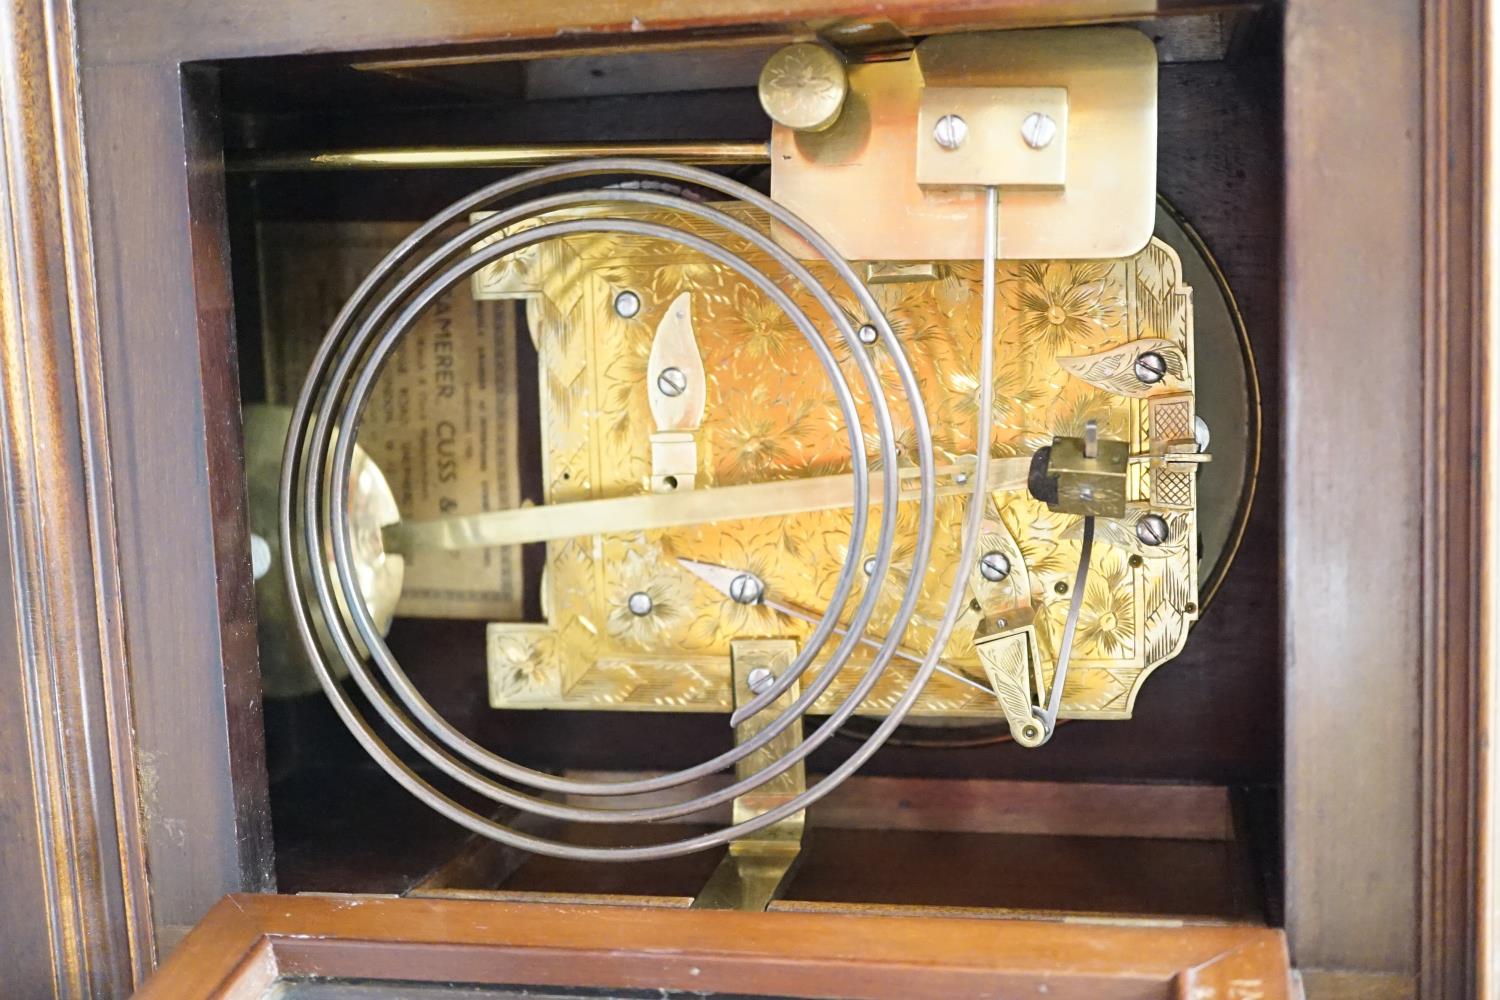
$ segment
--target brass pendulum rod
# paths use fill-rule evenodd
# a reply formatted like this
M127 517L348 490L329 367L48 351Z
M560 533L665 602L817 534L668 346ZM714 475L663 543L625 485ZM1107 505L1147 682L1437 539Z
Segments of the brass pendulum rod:
M261 173L345 170L518 168L545 166L577 160L604 157L640 157L701 166L721 166L770 163L769 145L763 141L632 141L616 142L372 148L334 151L297 151L267 152L251 150L230 153L226 157L226 170L233 173Z
M409 553L421 549L458 550L550 541L604 532L617 533L665 529L717 521L788 515L849 507L853 485L852 473L689 490L675 493L650 493L584 500L388 524L382 533L387 551ZM1025 489L1031 462L1030 455L991 459L985 488L988 492ZM944 466L937 471L950 476L936 491L938 495L973 492L966 466ZM898 495L903 500L917 499L915 469L901 469L897 476L913 484ZM870 490L880 488L883 473L870 474Z

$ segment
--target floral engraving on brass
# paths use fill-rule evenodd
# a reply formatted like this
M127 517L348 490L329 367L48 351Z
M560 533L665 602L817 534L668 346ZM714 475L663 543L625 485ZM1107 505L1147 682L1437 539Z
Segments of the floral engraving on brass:
M778 124L798 131L815 132L827 129L837 120L848 92L848 78L842 58L832 49L821 44L805 42L786 46L772 55L763 69L758 82L758 94L763 110Z
M653 335L668 303L688 292L708 386L699 439L697 489L846 473L850 447L824 374L796 327L738 275L674 244L631 235L599 234L549 241L475 275L476 298L524 298L531 335L539 345L543 478L550 504L648 493L653 426L645 380ZM1148 342L1183 362L1160 391L1192 393L1192 300L1173 249L1155 240L1134 257L1103 261L1002 261L994 447L997 457L1027 456L1059 435L1081 435L1087 421L1130 446L1126 518L1100 522L1061 714L1073 718L1127 718L1144 677L1179 651L1197 611L1196 510L1163 511L1170 530L1164 545L1144 547L1134 531L1152 493L1150 399L1111 391L1073 373L1067 363ZM811 609L825 609L847 551L851 513L844 508L548 542L542 624L489 626L490 704L499 707L714 711L731 710L730 644L736 639L778 636L801 642L812 627L760 605L735 603L693 577L678 558L737 568L764 580L768 596ZM871 287L916 368L931 420L938 463L956 463L973 449L981 275L978 263L937 262L930 277ZM1043 685L1049 683L1081 542L1078 518L1053 513L1023 490L992 492L985 549L1005 550L1013 571L998 584L973 574L972 595L977 602L1032 605ZM936 500L937 538L916 615L901 642L910 649L926 649L950 587L965 499L949 495ZM996 697L936 674L915 705L917 714L993 718L1004 714ZM915 504L901 505L891 573L870 624L874 635L891 616L911 566ZM631 213L712 237L763 268L771 266L752 245L677 213L645 208ZM914 670L894 660L860 711L879 715L902 694ZM983 680L971 624L956 628L942 659ZM811 711L823 712L846 697L870 657L859 651ZM851 350L870 351L882 376L891 375L885 343L848 345L830 331L830 347L855 384ZM610 305L622 289L637 289L645 306L634 317L622 318ZM749 207L726 210L765 231L767 219ZM629 599L640 592L652 597L647 614L632 613ZM892 408L898 435L911 433L899 408ZM840 301L859 325L855 303Z

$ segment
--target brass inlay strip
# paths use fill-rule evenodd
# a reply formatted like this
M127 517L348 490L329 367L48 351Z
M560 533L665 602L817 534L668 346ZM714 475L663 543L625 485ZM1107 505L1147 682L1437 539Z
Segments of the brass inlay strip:
M768 143L761 141L735 142L616 142L434 147L374 148L337 151L297 151L266 153L251 151L229 154L226 159L227 172L257 173L341 170L511 168L546 166L580 159L604 157L641 157L702 166L770 163Z

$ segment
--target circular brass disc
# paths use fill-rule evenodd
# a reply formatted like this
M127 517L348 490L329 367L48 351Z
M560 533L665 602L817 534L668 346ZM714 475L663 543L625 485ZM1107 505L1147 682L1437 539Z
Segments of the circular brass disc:
M261 657L262 689L265 697L292 697L320 690L293 629L279 546L278 514L280 465L290 420L290 408L266 405L248 405L243 411L250 531L267 541L271 558L266 572L256 580L257 628ZM357 446L351 472L350 495L351 530L357 581L372 618L383 633L389 628L400 596L404 573L403 557L384 553L381 527L399 520L397 504L384 475L365 451Z
M842 58L830 48L816 43L798 43L784 47L772 55L763 68L759 78L758 91L761 104L769 117L779 124L798 131L815 132L827 129L838 119L848 92L847 74Z

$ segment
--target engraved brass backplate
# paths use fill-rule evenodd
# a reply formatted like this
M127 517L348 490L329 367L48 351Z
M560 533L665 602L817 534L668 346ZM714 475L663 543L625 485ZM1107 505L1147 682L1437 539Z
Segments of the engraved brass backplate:
M653 427L645 378L655 332L668 307L686 292L708 385L698 445L697 489L847 473L850 445L824 372L799 332L768 300L735 273L680 247L652 238L603 233L548 241L476 274L476 298L525 298L530 332L539 349L543 479L548 504L650 493ZM1128 718L1138 687L1152 668L1177 653L1197 612L1196 510L1169 511L1166 543L1143 547L1132 528L1152 493L1150 401L1160 394L1191 401L1194 384L1192 298L1174 250L1156 240L1131 257L1094 261L1013 261L1000 264L994 450L997 456L1025 456L1094 420L1101 436L1129 443L1126 518L1100 522L1061 714L1071 718ZM489 700L494 707L726 712L733 706L729 652L734 639L784 637L802 643L811 627L757 604L736 604L678 563L683 558L754 572L772 596L805 608L825 609L848 547L851 512L846 509L741 519L630 533L587 535L548 543L543 598L546 623L492 623L488 632ZM938 464L957 463L974 448L981 271L973 262L940 262L924 275L871 288L915 365L931 422ZM992 493L980 550L1003 552L1012 570L996 582L976 571L967 583L976 605L942 651L943 661L985 683L972 638L982 610L1032 606L1044 684L1049 682L1080 548L1080 521L1053 512L1022 489ZM917 505L901 504L892 570L870 626L874 636L889 619L909 574L923 571L922 597L902 646L926 650L951 587L966 499L952 494L937 499L935 548L928 568L910 565ZM995 718L1003 715L996 697L936 674L915 705L916 714ZM688 217L652 208L627 213L703 234L768 271L774 267L755 247ZM879 715L906 689L915 667L897 659L861 709ZM1152 387L1134 384L1119 355L1134 356L1145 341L1168 362L1166 376ZM869 659L859 650L812 711L823 712L845 698ZM830 333L830 343L873 427L848 345ZM883 343L869 349L894 398L900 396ZM912 446L909 418L898 400L892 409L902 453ZM626 290L638 296L642 307L627 319L611 306ZM765 232L768 221L752 208L724 209ZM786 290L816 316L817 306L790 282Z

